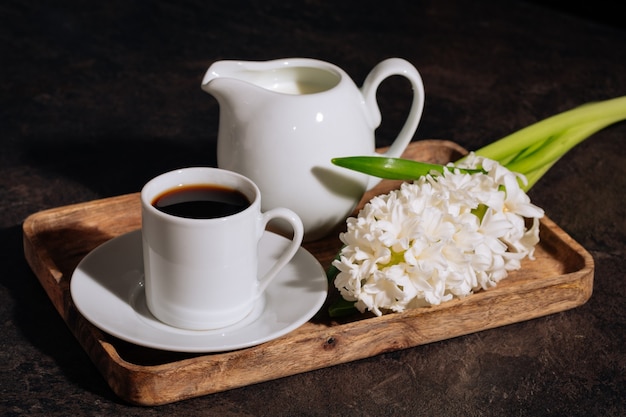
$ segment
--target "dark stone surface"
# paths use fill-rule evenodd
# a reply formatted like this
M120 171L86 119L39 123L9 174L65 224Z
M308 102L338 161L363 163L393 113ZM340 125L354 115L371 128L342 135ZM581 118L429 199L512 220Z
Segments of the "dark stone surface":
M598 19L533 3L488 1L280 1L99 1L8 1L0 4L0 266L0 412L3 416L190 415L252 416L259 415L592 416L626 416L626 284L625 123L609 127L573 150L531 191L531 197L563 228L591 252L596 262L594 294L588 303L576 309L551 316L274 381L155 408L132 407L117 400L57 314L23 257L20 225L27 215L43 209L136 191L153 175L179 166L214 164L218 109L216 101L199 89L201 77L212 61L229 58L259 60L295 56L314 57L333 62L346 70L359 85L372 67L386 57L397 56L410 60L423 75L427 96L424 116L415 138L449 138L471 150L540 119L584 103L626 95L626 33L618 19ZM384 118L377 137L379 146L387 145L401 124L409 97L403 80L391 79L381 87L379 96Z

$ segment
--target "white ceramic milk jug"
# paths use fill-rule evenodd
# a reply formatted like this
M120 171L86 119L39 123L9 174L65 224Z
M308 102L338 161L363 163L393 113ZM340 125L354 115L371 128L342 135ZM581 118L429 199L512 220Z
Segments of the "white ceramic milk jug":
M202 89L215 97L220 107L217 153L218 167L241 173L254 181L261 190L263 211L278 207L287 207L296 212L303 221L306 241L316 240L326 235L352 212L366 191L378 183L379 179L332 165L331 158L375 154L375 129L381 124L381 115L376 99L377 88L384 79L393 75L405 76L410 82L413 90L413 100L406 122L385 156L399 157L412 139L421 117L424 103L424 91L421 77L413 65L403 59L390 58L376 65L367 76L362 87L358 88L349 76L340 68L330 63L306 58L291 58L263 62L217 61L209 67L202 82Z

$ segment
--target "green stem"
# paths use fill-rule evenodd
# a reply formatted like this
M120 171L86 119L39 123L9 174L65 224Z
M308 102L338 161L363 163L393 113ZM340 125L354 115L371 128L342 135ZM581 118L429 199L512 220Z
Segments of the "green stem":
M580 143L593 134L615 122L614 118L605 119L592 121L582 125L578 125L565 131L561 134L551 138L533 152L520 159L517 159L506 165L506 168L514 172L521 173L525 175L557 160L575 146Z
M539 141L528 147L517 154L509 158L504 160L499 161L502 165L507 166L512 163L517 162L533 154L538 150L545 146L552 141L555 140L555 135L547 138L543 141Z
M544 141L556 133L566 130L572 127L601 119L612 120L612 123L622 120L626 118L626 96L616 98L594 103L590 103L556 115L540 121L515 132L476 151L475 153L493 160L502 161L540 142Z

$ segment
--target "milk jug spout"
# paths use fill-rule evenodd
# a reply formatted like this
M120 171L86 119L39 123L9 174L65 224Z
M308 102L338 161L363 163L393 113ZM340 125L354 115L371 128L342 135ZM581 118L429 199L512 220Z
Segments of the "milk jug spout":
M248 70L242 66L242 62L234 61L218 61L210 66L203 79L201 89L213 96L218 102L220 106L220 110L223 117L228 115L233 116L240 120L244 114L248 114L256 106L267 102L268 98L264 95L268 92L260 85L255 81L254 72Z

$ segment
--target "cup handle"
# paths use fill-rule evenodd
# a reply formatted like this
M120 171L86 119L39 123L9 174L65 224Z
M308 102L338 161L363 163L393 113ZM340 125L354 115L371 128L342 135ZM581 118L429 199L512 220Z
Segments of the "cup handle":
M271 281L276 277L278 273L294 256L302 244L304 233L304 229L303 224L299 216L291 210L286 208L276 208L267 211L261 215L261 236L267 224L270 220L279 218L285 220L292 226L293 232L293 236L289 245L283 253L279 257L273 266L259 279L257 289L257 297L263 293Z
M408 79L411 84L413 91L413 98L410 110L407 119L400 132L387 151L381 156L392 157L400 157L409 144L416 130L421 118L423 110L425 94L422 79L418 71L412 64L405 60L400 58L390 58L381 62L373 68L366 78L363 85L360 90L364 98L366 108L369 113L374 129L380 125L382 118L378 104L376 100L376 92L381 82L388 77L395 75L399 75ZM370 177L367 188L368 190L372 188L382 180L376 177Z

